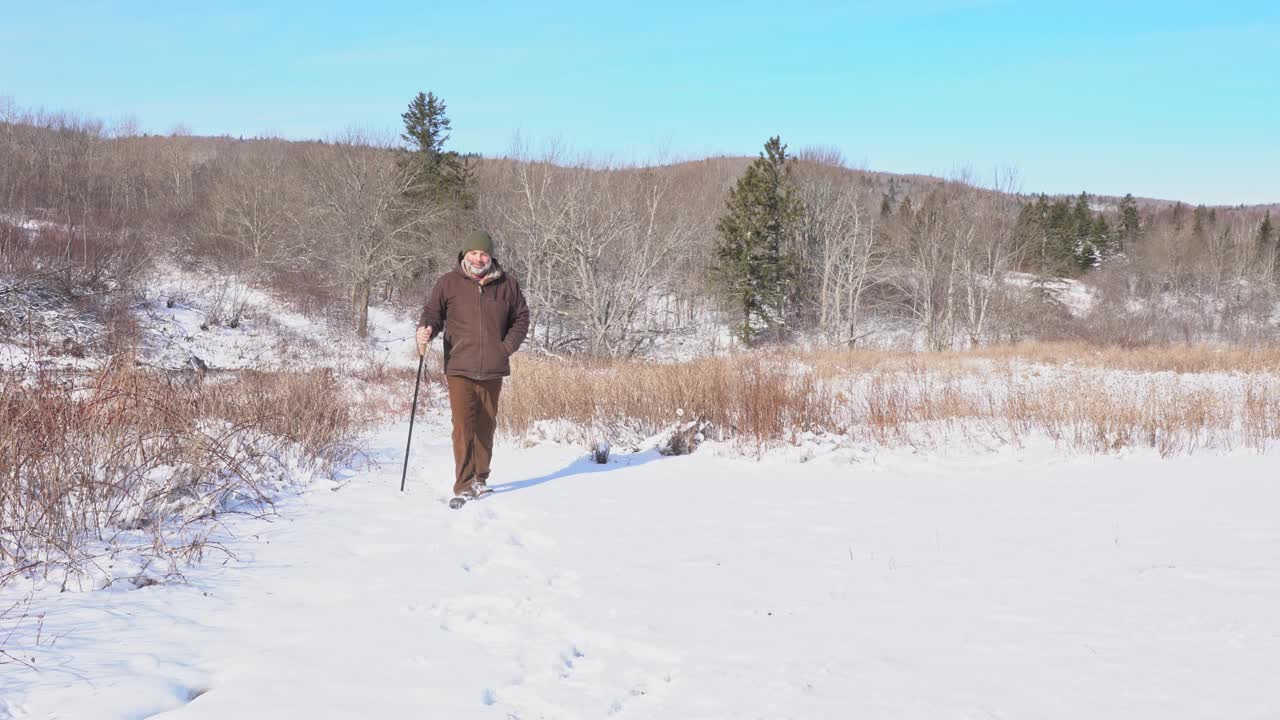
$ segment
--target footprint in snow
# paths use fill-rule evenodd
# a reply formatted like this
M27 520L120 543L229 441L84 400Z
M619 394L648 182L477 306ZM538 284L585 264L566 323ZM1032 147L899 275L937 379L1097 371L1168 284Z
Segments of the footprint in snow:
M571 645L568 649L560 653L560 658L562 666L560 677L568 679L573 673L579 660L585 657L584 653L580 651L576 645Z

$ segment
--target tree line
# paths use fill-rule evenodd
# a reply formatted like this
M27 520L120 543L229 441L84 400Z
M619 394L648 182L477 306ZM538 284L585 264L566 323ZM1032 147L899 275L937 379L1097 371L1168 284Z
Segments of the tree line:
M804 337L833 345L879 344L905 336L935 350L1035 338L1067 338L1132 343L1215 338L1239 342L1273 342L1280 250L1269 208L1209 208L1134 199L1024 195L1010 172L985 181L894 176L849 168L836 151L820 148L791 153L780 137L768 138L756 159L714 158L646 167L604 165L557 148L514 147L505 157L484 158L449 148L451 125L443 99L419 92L403 112L398 138L350 131L327 141L146 136L129 123L110 125L68 114L31 112L0 100L0 273L45 273L69 284L110 281L120 287L163 257L208 264L271 285L292 301L366 333L372 303L416 304L435 275L456 263L454 241L467 227L482 226L495 235L503 262L520 278L535 311L532 343L543 352L620 356L646 352L657 344L728 324L737 342L750 345ZM1095 290L1095 312L1083 316L1062 301L1060 278L1085 278ZM55 228L32 239L15 226L23 219L46 220Z

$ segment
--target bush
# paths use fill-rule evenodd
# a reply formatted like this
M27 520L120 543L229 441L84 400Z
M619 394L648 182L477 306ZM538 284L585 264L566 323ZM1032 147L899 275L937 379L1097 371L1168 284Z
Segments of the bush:
M205 384L190 377L136 369L119 360L89 377L41 371L33 375L14 370L0 370L0 585L15 575L61 577L64 583L84 573L104 544L128 543L168 563L173 573L181 561L200 557L218 515L230 512L261 512L281 488L313 472L329 472L357 452L358 421L331 373L248 373Z

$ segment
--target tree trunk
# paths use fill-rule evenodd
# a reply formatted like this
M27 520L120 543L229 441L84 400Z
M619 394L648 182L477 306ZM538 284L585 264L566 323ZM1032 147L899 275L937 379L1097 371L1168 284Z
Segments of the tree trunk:
M371 287L370 281L365 280L356 282L353 294L353 308L356 314L357 326L357 333L360 338L366 338L368 334L368 315Z

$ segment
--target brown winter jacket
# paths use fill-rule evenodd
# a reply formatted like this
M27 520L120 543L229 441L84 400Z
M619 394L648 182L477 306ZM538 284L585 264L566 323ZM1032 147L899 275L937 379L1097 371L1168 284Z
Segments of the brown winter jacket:
M509 357L522 345L529 328L529 313L527 305L516 280L503 272L494 259L494 276L483 284L468 276L458 266L438 279L422 311L419 325L433 327L433 337L444 331L444 374L462 376L477 380L487 380L510 375Z

